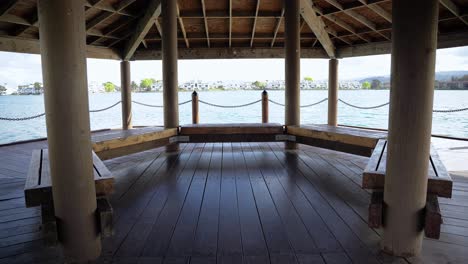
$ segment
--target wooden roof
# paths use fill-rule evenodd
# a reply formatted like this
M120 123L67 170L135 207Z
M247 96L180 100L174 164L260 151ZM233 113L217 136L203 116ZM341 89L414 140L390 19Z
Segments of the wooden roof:
M207 58L260 58L283 57L284 37L283 0L178 0L179 15L178 20L179 54L180 59ZM389 53L391 48L392 2L388 0L301 0L301 34L302 58L348 57ZM88 57L140 60L161 58L161 25L165 21L160 15L160 0L85 0ZM0 5L0 51L39 53L38 32L37 0L1 0ZM439 23L439 48L462 46L468 45L468 0L440 0Z

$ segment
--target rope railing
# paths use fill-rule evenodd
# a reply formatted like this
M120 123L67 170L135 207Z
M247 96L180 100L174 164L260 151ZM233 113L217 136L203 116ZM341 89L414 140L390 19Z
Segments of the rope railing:
M265 94L266 98L257 100L245 104L233 105L225 105L217 104L197 99L197 102L210 106L214 107L223 108L238 108L250 106L264 101L263 103L267 102L271 102L273 104L284 107L286 105L270 99ZM45 116L45 113L41 113L36 115L23 117L0 117L0 121L25 121L39 118ZM372 106L359 106L348 102L338 98L338 101L350 107L367 110L380 108L386 106L390 104L389 102L378 105ZM457 112L468 111L468 106L463 108L451 109L434 109L433 112L436 113L455 113ZM91 110L88 112L93 113L102 112L113 108L122 103L122 101L119 101L107 107L99 109ZM299 106L302 108L305 108L315 106L327 101L328 101L328 97L314 103ZM131 101L136 104L148 107L159 108L163 108L163 105L156 105L144 103L136 101ZM191 99L179 103L178 105L183 105L195 102Z
M158 108L162 108L165 106L161 105L154 105L140 102L136 101L131 101L134 103L138 105L146 106L147 107ZM179 105L184 105L189 103L193 101L191 100L186 100L188 101L184 101L178 104Z
M337 100L348 106L359 109L373 109L380 108L386 106L390 104L389 102L375 106L371 106L367 107L359 106L349 103L341 99L339 99ZM433 112L436 113L452 113L457 112L468 111L468 107L464 108L452 109L434 109Z
M328 101L328 98L325 98L317 102L305 105L302 105L299 107L304 108L315 106L320 104L326 101ZM268 101L274 104L279 106L283 106L283 107L286 105L275 101L271 99L268 100Z
M221 105L208 102L201 100L199 100L199 102L204 104L207 105L214 107L223 108L239 108L248 106L256 104L262 101L261 99L248 103L239 105Z
M24 117L0 117L0 121L25 121L34 119L42 117L46 115L46 113L42 113L36 115ZM119 101L107 107L99 109L93 110L88 111L91 113L93 113L102 112L110 109L120 104L123 101Z
M93 113L100 112L108 110L120 104L123 101L119 101L114 104L108 107L107 107L100 109L95 110L91 110L88 112Z
M389 105L389 102L382 104L374 106L360 106L354 105L345 101L341 99L339 99L337 100L343 103L348 106L359 109L375 109L383 107Z

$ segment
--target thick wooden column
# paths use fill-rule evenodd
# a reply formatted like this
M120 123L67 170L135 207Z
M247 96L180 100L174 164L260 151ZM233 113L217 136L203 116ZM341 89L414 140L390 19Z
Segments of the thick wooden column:
M426 203L427 177L430 147L434 86L434 78L437 36L438 0L393 0L392 5L393 15L391 87L387 169L384 192L384 199L386 206L384 233L382 247L384 251L399 256L410 256L420 254L423 235L422 230L423 211Z
M178 46L177 39L177 1L167 0L161 0L161 10L164 21L162 28L162 49L163 71L163 90L164 112L164 124L165 128L175 128L179 126L178 97L178 54L177 50ZM169 151L174 151L178 149L177 145L171 145L166 148Z
M329 71L328 98L328 125L335 126L337 126L337 118L338 92L339 87L338 78L338 62L340 62L336 59L330 59L329 62Z
M285 101L285 125L300 125L300 0L291 0L289 1L284 1L285 13L284 12L285 22ZM297 147L295 143L291 142L286 142L286 148L293 149Z
M126 130L132 128L132 110L131 87L131 82L130 65L130 61L121 61L121 90L122 112L122 129Z
M38 12L40 28L40 41L45 92L44 97L45 101L46 119L53 197L60 241L69 262L82 262L97 258L101 251L101 244L97 229L95 213L96 207L96 199L93 170L87 83L85 10L83 1L67 0L38 0Z

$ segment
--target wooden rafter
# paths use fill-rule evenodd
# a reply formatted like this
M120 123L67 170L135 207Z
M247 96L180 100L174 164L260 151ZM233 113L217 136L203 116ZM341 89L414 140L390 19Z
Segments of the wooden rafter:
M15 36L19 36L25 32L29 29L31 28L38 27L38 17L37 10L35 10L32 15L32 16L29 20L31 24L31 25L26 27L22 27L16 30L14 33Z
M19 0L4 0L6 1L1 1L4 3L0 4L0 16L1 16L8 13L11 9L13 9L15 5L18 1Z
M201 0L203 16L204 20L204 24L205 28L207 43L208 47L212 46L210 44L209 31L207 18L206 14L206 10L205 1L203 0Z
M104 30L106 31L101 32L102 36L101 36L97 39L91 42L90 45L94 44L100 41L105 38L110 38L114 39L114 38L113 34L119 30L123 28L134 21L134 18L130 18L120 23L116 23L118 24L113 25L108 29ZM88 34L90 34L95 31L91 30Z
M339 10L344 11L344 13L361 23L388 40L390 39L385 35L378 31L376 26L375 23L374 23L363 16L359 14L353 10L346 10L342 4L335 0L325 0L325 1L339 9Z
M285 10L284 11L284 6L281 12L281 17L277 19L277 23L275 27L273 38L270 46L273 47L274 47L275 42L277 37L278 32L281 25L281 23L283 19Z
M382 17L389 22L392 23L392 15L377 4L375 3L369 4L368 2L370 1L366 0L359 0L362 4L366 6L373 11Z
M335 58L335 49L334 45L329 36L327 31L325 29L325 25L321 18L318 17L315 11L312 7L312 2L309 0L301 0L301 14L305 21L315 34L330 58Z
M123 10L131 4L135 2L137 0L124 0L114 6L116 7L114 7L116 11L115 12L111 12L103 11L97 16L86 23L86 28L87 32L92 29L96 26L115 15L119 12Z
M468 25L468 19L465 15L465 17L462 16L462 13L459 7L454 3L450 0L440 0L440 3L445 7L453 14L464 23L467 25Z
M158 32L162 39L163 34L162 27L158 20L156 18L155 23L155 25Z
M256 27L257 23L258 16L261 0L257 0L256 10L255 15L254 21L252 29L252 34L250 43L250 47L254 46L253 45L255 34Z
M333 15L327 15L329 16L324 16L325 18L343 28L351 33L352 33L352 35L356 36L367 42L370 42L370 40L359 34L358 33L353 27L348 24L337 17Z
M135 29L133 35L131 35L129 39L125 45L124 51L122 56L124 60L128 60L132 57L134 53L157 18L161 13L161 9L160 0L151 0L148 5L144 14L139 20Z
M229 0L229 47L232 47L232 0Z
M180 17L180 13L179 6L177 3L177 15L179 24L184 38L185 43L187 48L191 47L190 46L187 36L185 28L183 21L184 20Z
M124 10L119 11L118 12L114 6L104 1L94 1L94 3L88 0L86 1L85 2L85 6L91 8L97 9L103 11L111 12L112 13L116 13L123 16L136 17L138 17L138 14L131 13Z

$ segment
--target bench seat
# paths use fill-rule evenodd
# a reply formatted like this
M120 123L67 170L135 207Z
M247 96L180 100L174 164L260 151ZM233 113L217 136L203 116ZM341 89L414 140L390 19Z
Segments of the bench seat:
M24 190L26 207L30 207L41 206L41 213L43 240L47 246L56 246L59 241L59 237L53 201L52 184L49 161L49 154L47 149L41 149L32 151L32 156ZM106 197L114 191L114 179L111 173L97 155L93 151L93 166L94 178L97 200L96 218L98 222L99 232L104 237L113 235L113 210Z
M276 136L284 134L284 129L281 124L273 123L244 123L240 124L194 124L181 126L179 135L183 137L188 137L188 142L263 142L276 141Z
M26 205L28 207L33 207L48 203L52 200L52 185L50 173L48 150L47 149L33 150L30 166L24 190ZM93 151L93 156L94 178L97 196L105 196L111 194L114 189L114 179L111 173L95 153Z
M287 126L286 129L287 134L292 135L296 137L296 142L308 145L354 154L370 157L374 148L376 145L379 139L386 138L387 133L369 130L344 127L340 127L325 125L303 125L301 126Z
M103 135L101 134L92 137L94 152L103 160L111 159L117 157L123 156L147 150L168 145L170 142L170 137L177 136L178 130L175 128L169 129L165 129L161 127L146 127L148 128L134 129L123 131L112 131Z
M379 140L371 157L363 173L362 182L362 188L367 189L383 189L384 187L386 170L387 150L387 140L382 139ZM431 144L431 151L429 159L428 178L428 193L436 195L440 197L451 198L452 194L452 187L453 183L451 178L433 146Z

